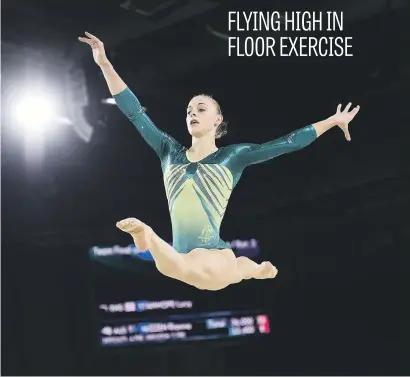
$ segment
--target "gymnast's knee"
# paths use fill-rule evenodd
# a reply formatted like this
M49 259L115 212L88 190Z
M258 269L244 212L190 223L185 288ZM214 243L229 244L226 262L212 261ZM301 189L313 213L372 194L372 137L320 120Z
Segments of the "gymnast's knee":
M237 263L241 263L241 262L246 260L248 259L250 259L244 256L240 256L236 258Z

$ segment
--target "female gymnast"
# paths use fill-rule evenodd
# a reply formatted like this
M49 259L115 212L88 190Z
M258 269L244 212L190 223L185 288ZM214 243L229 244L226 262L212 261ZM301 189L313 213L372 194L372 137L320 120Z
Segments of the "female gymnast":
M101 69L111 94L119 108L133 124L148 144L156 153L160 160L172 224L173 247L163 240L146 224L135 218L128 218L115 224L119 229L131 235L137 248L141 250L150 250L157 268L164 275L204 290L219 290L246 279L261 279L274 278L277 274L277 270L269 261L258 264L245 257L236 257L227 244L220 238L219 231L230 196L247 166L263 162L283 154L293 152L306 147L322 134L335 126L341 127L347 141L351 140L348 128L349 123L359 111L359 105L350 111L351 103L342 111L339 103L336 113L325 120L306 126L278 139L261 144L244 143L218 148L214 140L227 132L219 104L209 95L197 95L188 103L186 121L188 130L192 138L192 146L187 149L170 136L157 128L145 113L139 101L116 72L106 56L103 43L95 36L87 32L79 40L91 46L95 62Z

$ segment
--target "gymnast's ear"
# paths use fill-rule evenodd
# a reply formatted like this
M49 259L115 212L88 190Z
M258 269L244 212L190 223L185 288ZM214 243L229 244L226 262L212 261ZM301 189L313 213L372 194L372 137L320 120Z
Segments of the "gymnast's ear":
M217 127L223 122L223 118L222 114L218 114L217 117L217 119L214 125L216 127Z

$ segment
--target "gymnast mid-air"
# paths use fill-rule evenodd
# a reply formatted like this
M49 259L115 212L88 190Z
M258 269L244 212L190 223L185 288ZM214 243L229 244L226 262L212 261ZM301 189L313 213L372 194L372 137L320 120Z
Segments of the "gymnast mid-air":
M341 128L347 140L351 140L348 125L360 110L358 105L350 111L351 102L342 111L340 103L335 114L324 120L306 126L277 139L261 144L241 143L218 148L215 141L226 133L226 127L219 104L209 95L197 95L188 103L186 121L188 130L192 138L192 145L188 149L167 134L156 127L144 111L139 101L116 72L106 55L103 43L96 37L87 32L79 40L91 46L95 63L101 68L110 92L119 108L133 124L144 139L159 157L163 173L164 182L172 224L173 246L161 239L147 224L136 218L129 218L119 221L116 225L119 229L130 234L138 250L149 250L159 271L164 275L204 290L219 290L246 279L265 279L274 278L279 271L269 262L258 264L246 257L236 257L232 250L220 237L220 228L230 196L246 167L272 159L280 155L296 151L306 147L331 128L337 126Z

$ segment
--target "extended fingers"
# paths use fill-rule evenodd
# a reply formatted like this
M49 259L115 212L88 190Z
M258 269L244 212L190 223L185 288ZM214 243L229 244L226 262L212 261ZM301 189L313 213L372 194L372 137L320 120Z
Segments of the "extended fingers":
M91 46L91 44L92 46L94 42L90 39L83 37L78 37L79 41L86 43Z
M350 114L354 114L354 115L360 110L360 106L358 104L357 106L353 108L350 112ZM350 109L352 104L353 103L349 102L343 111L343 113L349 113L349 109ZM341 104L339 104L337 108L337 113L340 113L341 108Z
M347 113L350 108L352 104L350 101L347 106L345 108L343 112L346 113Z
M86 43L92 47L102 46L103 44L97 37L88 32L85 32L88 38L82 37L77 38L82 42Z
M357 114L360 109L360 106L358 105L350 112L353 113L355 116Z
M101 41L97 38L97 37L86 31L85 30L85 34L91 39L97 42Z
M351 137L348 129L347 126L344 130L344 132L346 140L351 141Z

